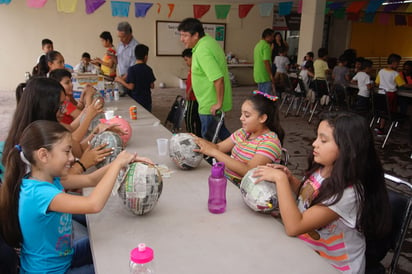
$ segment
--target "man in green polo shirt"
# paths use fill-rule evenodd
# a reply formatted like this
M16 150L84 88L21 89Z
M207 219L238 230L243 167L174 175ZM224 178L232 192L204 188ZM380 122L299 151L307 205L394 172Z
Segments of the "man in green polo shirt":
M180 23L178 27L180 34L181 40L184 44L186 48L192 48L192 87L199 105L199 114L201 122L201 129L202 137L206 138L207 131L213 122L218 111L226 112L231 110L232 106L232 91L225 54L222 48L215 39L205 33L201 22L194 18L187 18ZM223 140L231 135L223 123L218 135L219 139Z
M254 80L258 85L258 90L269 94L273 94L273 77L271 67L271 59L272 51L270 46L274 39L274 30L268 28L263 31L262 35L262 39L257 43L254 49L254 63L253 72Z

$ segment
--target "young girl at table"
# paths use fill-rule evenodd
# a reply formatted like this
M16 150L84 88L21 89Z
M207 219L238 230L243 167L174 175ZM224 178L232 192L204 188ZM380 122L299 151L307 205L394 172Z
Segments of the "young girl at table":
M49 78L57 80L64 88L66 96L64 103L65 113L64 111L63 116L59 122L70 125L81 113L81 109L77 108L77 102L73 96L73 86L71 78L72 74L68 70L64 69L58 69L52 70L49 74Z
M48 73L53 70L61 68L62 70L65 66L65 61L63 56L60 52L56 51L53 50L44 55L41 56L39 62L33 70L33 76L48 76Z
M257 183L263 180L269 181L276 184L280 212L287 235L297 236L308 244L320 255L326 259L337 269L346 273L365 273L365 238L378 238L386 234L390 229L390 207L383 175L383 169L374 147L374 140L366 119L354 113L339 113L333 112L321 117L321 121L317 129L317 137L313 144L313 153L309 158L309 167L302 181L292 175L286 167L278 165L268 165L259 167L253 175L258 178Z
M220 162L224 162L226 167L226 176L235 184L239 185L242 178L249 170L260 165L275 162L280 162L281 156L281 148L284 136L284 131L280 124L278 112L277 97L258 91L253 91L254 95L245 100L241 108L241 115L240 120L243 126L225 140L217 144L214 144L204 139L196 138L195 141L199 147L197 151L206 155L213 157ZM232 154L228 155L229 151Z
M23 130L31 123L37 120L59 121L63 113L64 109L62 106L64 101L65 95L64 89L60 83L53 79L41 77L36 77L29 80L16 107L4 147L3 155L7 155L14 147L18 142ZM84 172L84 170L100 162L112 152L111 148L105 148L104 144L93 149L89 148L82 152L80 147L80 143L77 141L73 143L73 148L77 146L79 151L75 156L80 158L71 168L70 172L79 174ZM82 126L88 127L88 123L101 111L101 106L92 103L87 110ZM84 134L80 127L72 133L73 140L82 139ZM4 156L2 160L3 165L6 166L6 157Z
M120 170L131 162L138 161L151 162L147 159L139 157L126 151L121 152L105 172L99 170L86 175L69 175L68 171L74 158L71 152L71 133L57 122L40 120L32 123L24 130L19 143L9 154L7 162L5 180L0 190L0 206L1 234L8 244L14 247L21 247L21 271L25 273L93 273L92 261L89 242L84 240L77 242L72 240L72 214L82 214L97 213L102 210L110 195ZM89 196L72 195L64 192L64 188L81 188L84 187L95 187Z

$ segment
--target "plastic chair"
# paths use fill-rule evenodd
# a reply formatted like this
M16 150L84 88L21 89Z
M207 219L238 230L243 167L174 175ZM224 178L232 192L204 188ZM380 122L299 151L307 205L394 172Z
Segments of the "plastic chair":
M288 150L286 148L282 147L282 151L280 164L285 165L283 166L287 166L288 165L290 156Z
M316 95L315 105L311 111L311 114L309 118L308 123L310 124L320 102L321 97L324 95L330 96L329 84L327 80L319 79L315 79L314 82L314 88Z
M303 104L306 98L306 88L304 84L303 79L299 77L300 78L297 78L293 81L296 83L295 87L292 92L292 99L285 113L285 118L288 115L293 105L294 107L296 101L296 104L299 99L300 101L300 102L295 114L297 117ZM297 88L297 87L299 87L298 91Z
M406 234L410 224L412 216L412 196L402 192L393 190L388 188L389 201L391 205L392 217L392 229L391 233L381 240L366 240L366 269L365 273L370 274L386 273L384 266L380 262L386 255L389 250L393 250L393 255L387 273L392 273L396 273L397 267L403 244L405 240ZM412 185L409 183L391 175L385 173L385 179L399 185L400 184L407 186L412 192Z
M379 91L378 93L374 92L371 92L372 100L372 106L373 116L370 125L371 128L376 120L378 124L380 121L380 119L384 119L390 126L386 134L385 133L385 138L381 147L383 150L389 137L394 127L397 127L399 122L407 120L407 116L403 114L395 112L391 112L389 106L388 100L385 91Z

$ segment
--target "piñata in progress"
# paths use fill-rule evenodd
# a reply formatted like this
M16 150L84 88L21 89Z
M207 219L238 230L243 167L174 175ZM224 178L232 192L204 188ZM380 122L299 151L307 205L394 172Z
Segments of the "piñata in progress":
M118 179L120 181L120 185L118 189L118 193L124 204L131 212L137 215L142 215L147 213L154 208L162 192L163 184L161 175L156 166L138 162L130 164L127 170Z
M241 182L240 188L242 196L245 202L249 207L255 211L260 212L266 213L275 210L278 206L278 201L277 196L276 185L267 181L262 181L255 185L257 178L253 177L253 173L257 168L253 168L246 173Z
M200 153L192 151L199 148L194 141L194 137L190 134L186 133L179 133L172 136L169 142L169 148L170 156L174 162L179 168L184 169L192 169L198 167L204 156Z

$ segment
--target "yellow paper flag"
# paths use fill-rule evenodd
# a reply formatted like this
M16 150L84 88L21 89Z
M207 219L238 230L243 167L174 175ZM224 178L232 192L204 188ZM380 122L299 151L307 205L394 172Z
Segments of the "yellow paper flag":
M70 13L74 13L76 11L77 3L78 0L57 0L57 8L58 12Z

